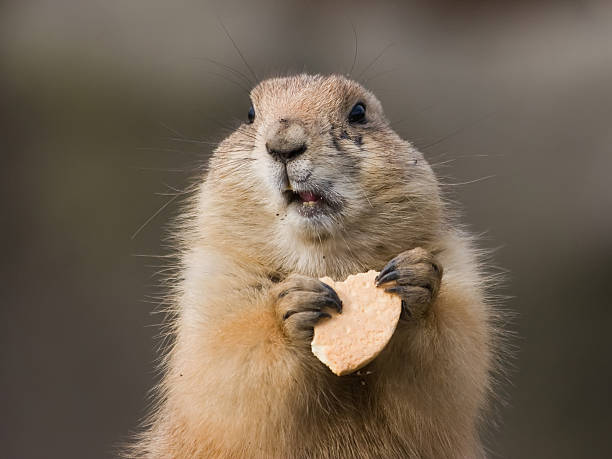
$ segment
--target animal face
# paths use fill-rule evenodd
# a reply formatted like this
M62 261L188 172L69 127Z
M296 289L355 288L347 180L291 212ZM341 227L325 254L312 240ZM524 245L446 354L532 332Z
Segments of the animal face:
M433 175L418 151L414 150L389 127L380 103L375 96L358 84L341 76L297 76L265 80L251 91L252 106L248 113L247 121L232 136L232 142L249 146L249 172L242 177L257 202L276 215L282 216L282 225L285 230L306 239L319 240L343 233L367 219L379 219L378 226L385 225L385 220L406 219L406 209L410 207L410 180L421 177L423 166L434 183ZM421 171L409 172L417 166Z

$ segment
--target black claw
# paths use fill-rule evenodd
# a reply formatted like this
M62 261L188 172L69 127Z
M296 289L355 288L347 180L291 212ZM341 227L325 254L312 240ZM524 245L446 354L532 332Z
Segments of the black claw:
M330 296L326 296L324 299L324 305L329 306L329 305L333 305L339 314L340 313L342 312L342 303L340 299L339 299L336 294L335 298Z
M329 313L325 312L320 312L318 317L319 319L322 318L331 318L331 315Z
M399 278L399 272L396 270L387 273L381 277L379 277L376 281L377 286L379 286L388 282L390 282Z
M327 284L323 282L320 283L328 290L328 291L331 295L339 299L336 292L335 291L332 287Z
M375 279L378 283L378 279L382 278L384 275L396 269L396 263L395 259L393 259L386 265L376 277Z
M333 301L333 302L336 306L337 311L340 313L342 312L342 302L337 294L334 289L330 286L323 282L321 282L323 286L327 289Z
M384 290L386 291L384 292L391 293L401 294L402 290L402 287L397 286L393 286L395 287L391 287Z
M313 306L317 307L317 310L324 307L334 307L339 313L342 309L342 304L335 298L330 295L321 295L316 298L313 303Z

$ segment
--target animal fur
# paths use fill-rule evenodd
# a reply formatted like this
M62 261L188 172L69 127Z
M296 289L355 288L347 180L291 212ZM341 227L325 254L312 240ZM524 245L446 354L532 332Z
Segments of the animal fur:
M164 359L164 377L157 391L158 402L145 432L130 452L131 457L171 458L463 458L484 456L478 431L490 398L496 345L492 310L485 299L485 279L471 239L454 226L440 194L438 181L422 155L389 127L377 98L358 84L341 76L297 76L264 80L251 92L256 114L254 124L243 124L217 147L178 232L180 251L179 278L175 281L173 300L176 315L171 325L174 340ZM360 374L337 377L311 354L308 340L294 336L279 313L281 291L286 282L329 276L339 281L354 273L381 269L396 255L418 247L435 256L444 271L439 290L422 314L402 319L388 347ZM279 119L286 119L298 126L296 133L283 132L287 143L302 135L308 142L307 150L286 168L290 178L307 180L340 205L338 212L308 220L287 206L282 194L283 166L266 151L265 143L279 134ZM352 126L345 118L357 101L366 104L367 123Z

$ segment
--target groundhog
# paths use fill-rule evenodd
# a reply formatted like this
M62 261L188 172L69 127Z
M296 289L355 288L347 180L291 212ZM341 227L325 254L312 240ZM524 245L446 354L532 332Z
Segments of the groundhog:
M421 153L392 130L376 97L356 82L339 75L300 75L264 80L251 91L251 107L244 122L216 148L179 225L176 237L180 253L178 275L173 279L171 344L163 360L163 378L157 390L157 401L143 434L128 454L132 457L175 458L469 458L485 456L479 433L491 398L497 346L493 307L487 302L486 280L473 239L460 229L442 197L438 180ZM318 279L327 275L336 281L371 269L380 271L376 285L402 298L402 316L392 338L379 356L358 373L337 377L311 353L313 326L332 309L342 310L335 291Z

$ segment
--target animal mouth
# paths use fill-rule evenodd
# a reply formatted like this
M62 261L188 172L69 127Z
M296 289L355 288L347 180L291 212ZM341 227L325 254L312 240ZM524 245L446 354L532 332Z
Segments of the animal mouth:
M334 203L327 199L324 195L320 194L316 191L312 190L297 191L289 188L283 192L288 206L294 207L299 214L305 217L314 217L318 215L329 213L335 210L336 207Z
M311 191L305 191L303 192L293 192L291 198L296 201L301 203L304 206L311 206L309 207L315 206L323 200L322 196L319 195Z

